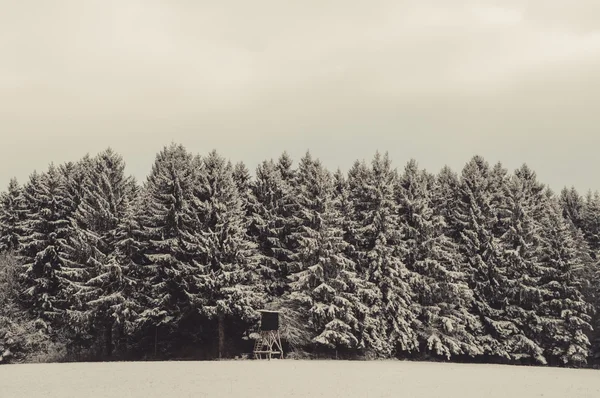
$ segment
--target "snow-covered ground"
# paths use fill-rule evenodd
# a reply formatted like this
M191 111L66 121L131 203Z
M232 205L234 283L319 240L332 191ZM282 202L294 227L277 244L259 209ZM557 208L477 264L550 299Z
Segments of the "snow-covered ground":
M537 397L552 398L597 397L600 392L600 371L506 366L417 363L390 361L359 362L275 360L271 361L174 362L78 364L23 365L0 366L0 398L58 397L62 398L131 397L199 398L204 397L368 397L444 398L449 397L472 398L495 397Z

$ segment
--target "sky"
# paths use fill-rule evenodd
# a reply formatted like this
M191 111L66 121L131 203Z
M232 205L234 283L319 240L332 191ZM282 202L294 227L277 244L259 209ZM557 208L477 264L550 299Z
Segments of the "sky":
M445 164L458 171L477 153L493 164L500 160L510 172L526 162L555 192L568 185L581 191L600 190L600 111L600 2L596 0L453 0L312 0L296 1L262 0L247 1L145 0L0 0L0 190L13 177L24 183L33 170L45 170L50 162L64 163L111 147L125 157L127 172L142 180L148 175L157 152L172 142L184 144L191 153L203 155L214 149L234 162L243 161L252 170L261 162L287 152L297 161L308 150L331 169L347 170L356 159L370 160L376 151L388 152L395 166L402 168L412 157L425 169L437 173Z

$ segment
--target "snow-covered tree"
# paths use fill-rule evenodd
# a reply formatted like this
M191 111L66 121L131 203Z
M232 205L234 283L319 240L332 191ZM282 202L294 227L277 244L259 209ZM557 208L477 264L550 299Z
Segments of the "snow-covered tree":
M580 226L588 243L591 257L595 261L600 261L600 193L596 192L594 193L588 192L586 196L583 208L581 213Z
M293 247L289 237L294 230L296 221L294 216L297 212L296 205L292 182L284 179L277 164L271 160L262 162L256 169L256 177L252 184L252 194L255 199L251 217L250 234L253 240L257 244L260 257L260 270L270 297L281 297L287 290L287 277L290 273L291 256Z
M580 366L586 363L590 352L590 342L587 335L591 332L590 317L592 306L586 302L582 293L581 278L585 266L582 261L581 252L575 239L578 234L577 228L569 227L568 222L562 216L561 206L555 198L548 194L546 215L542 220L544 227L542 232L544 243L541 259L546 268L546 272L542 275L539 281L539 294L543 297L538 310L542 325L537 333L547 358L563 365L570 365Z
M567 219L571 221L578 229L583 227L582 223L583 215L585 204L584 200L574 187L567 189L566 187L560 192L559 202L561 206L563 216Z
M354 247L354 260L360 275L378 288L372 295L381 297L378 304L373 306L373 318L380 322L369 327L372 331L372 348L386 355L408 353L418 351L419 345L417 334L413 328L415 317L413 310L413 293L410 282L414 276L401 261L407 251L401 239L397 205L395 198L395 187L397 183L397 173L391 166L391 162L387 154L383 155L376 153L369 168L363 163L356 163L349 173L350 198L354 206L352 217L353 231L350 240Z
M352 259L352 253L353 247L350 243L353 229L353 224L351 215L353 214L353 204L350 198L350 193L347 175L346 177L338 167L333 176L334 193L335 199L334 203L336 210L340 213L341 219L341 223L340 227L342 228L344 240L347 243L345 253Z
M252 210L255 204L255 199L251 188L252 184L252 179L249 170L243 162L239 162L234 165L233 171L233 177L243 202L244 209L246 209L247 215L250 216Z
M126 348L126 337L136 332L140 313L145 309L144 305L149 301L144 299L143 295L147 290L143 287L144 279L143 267L147 264L147 260L144 256L144 244L139 239L143 237L139 221L141 212L140 199L139 195L133 195L127 199L126 211L115 230L114 237L114 251L107 257L108 270L97 279L101 281L114 292L109 297L88 304L92 306L107 304L108 309L107 313L111 315L116 325L118 341L114 342L117 348Z
M19 282L19 275L20 269L19 264L13 253L5 252L0 255L0 364L14 363L33 362L38 358L53 359L60 359L59 355L63 354L57 342L52 340L48 335L36 327L36 318L26 311L19 302L20 289ZM54 354L58 354L55 358Z
M276 162L276 166L282 177L286 181L290 183L294 181L297 171L293 167L293 160L287 152L283 152Z
M65 243L69 233L69 221L65 218L66 206L65 180L54 165L50 165L48 171L43 174L33 173L23 190L24 206L27 212L20 228L22 233L19 255L22 267L21 279L24 303L37 318L41 327L52 332L52 326L60 324L61 318L67 308L69 283L68 276L63 268L65 262L64 253Z
M195 280L199 291L196 302L196 308L209 319L216 319L218 324L219 342L219 357L223 356L225 347L225 323L228 318L250 325L258 319L258 310L264 303L263 287L258 279L258 250L247 234L248 221L245 213L244 204L234 180L232 167L215 150L202 159L203 168L194 189L196 216L200 233L197 235L198 265L201 271Z
M69 312L75 322L82 322L93 330L103 330L106 355L111 356L113 345L112 338L115 321L122 319L121 310L127 299L122 293L123 271L119 262L115 258L117 229L129 210L129 206L135 192L135 181L124 174L125 165L121 156L109 148L95 157L89 167L87 175L82 184L83 195L77 208L72 217L73 234L70 245L68 266L79 271L72 282L77 285L76 304Z
M497 191L503 187L492 187L492 173L488 163L480 156L475 156L465 166L462 171L451 215L455 237L467 274L470 287L474 293L473 308L474 314L479 316L483 326L482 332L476 335L486 355L511 358L503 343L504 339L514 331L514 325L501 319L504 299L501 288L502 253L499 244L499 237L496 233L498 225Z
M437 175L432 194L432 205L435 210L446 221L445 234L455 242L459 240L459 227L458 222L455 218L455 214L459 201L459 189L460 183L458 174L453 171L450 167L444 166Z
M5 252L15 252L19 247L20 224L23 219L23 209L20 203L22 200L22 191L16 179L10 179L7 191L0 194L0 253Z
M544 347L538 338L544 320L537 311L543 294L539 289L540 278L552 271L541 260L541 252L543 245L542 227L541 222L545 216L546 202L545 187L537 181L536 175L527 165L523 165L511 177L506 186L501 216L504 232L500 238L503 262L498 269L498 279L503 301L501 319L505 322L510 322L514 326L510 335L505 336L503 343L506 351L513 359L530 358L545 365Z
M193 191L198 183L199 163L194 161L194 157L181 145L172 144L157 153L155 162L142 190L141 195L139 222L141 235L138 239L143 243L144 260L140 271L144 279L144 291L140 293L145 299L145 310L141 313L138 321L143 325L174 327L185 317L194 311L192 303L197 293L193 277L199 272L194 260L198 257L196 239L198 224L195 219Z
M295 261L295 271L292 275L290 300L295 301L305 312L309 327L314 335L313 342L331 349L350 348L365 348L365 340L363 334L365 320L370 316L368 307L363 300L363 293L368 292L367 283L357 276L354 270L354 264L345 254L347 244L344 240L343 215L340 210L332 176L318 160L313 160L308 152L300 161L295 192L300 207L299 216L301 222L299 230L293 234L293 238L297 243L298 249L293 257Z
M63 176L65 180L65 185L67 214L70 216L76 211L84 196L85 182L93 165L93 159L88 153L82 158L75 162L67 162L58 166L58 170Z
M450 359L452 355L464 355L475 356L483 353L474 335L480 327L479 320L469 312L474 297L467 283L467 278L462 266L457 245L444 233L446 226L444 218L433 206L435 183L424 170L419 170L416 161L411 160L406 166L398 184L397 195L399 220L402 230L402 240L406 248L403 263L418 276L411 281L416 297L413 309L417 317L415 321L415 329L424 348L432 354Z

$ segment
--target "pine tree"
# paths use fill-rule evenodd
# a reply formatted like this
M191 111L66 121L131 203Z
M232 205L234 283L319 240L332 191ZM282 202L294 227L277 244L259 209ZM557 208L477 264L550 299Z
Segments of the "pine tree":
M252 195L255 199L249 229L253 241L257 244L260 257L260 270L270 296L275 298L280 297L287 291L288 279L290 269L292 250L292 243L288 238L295 228L295 220L292 216L296 213L294 192L292 183L284 179L277 164L271 160L264 162L257 167L255 180L252 184Z
M145 310L141 312L138 321L139 327L152 326L157 336L158 328L175 328L186 317L192 315L195 310L193 304L197 294L193 277L198 273L198 266L194 263L198 256L196 238L198 227L194 207L194 199L193 191L198 182L199 165L182 145L172 144L159 152L141 193L139 222L140 236L137 240L143 243L143 257L140 272L144 280L144 291L138 293L144 298Z
M66 206L65 181L54 165L50 165L48 171L43 174L34 173L24 188L24 208L27 212L20 228L22 232L19 254L22 265L22 287L24 303L38 320L41 327L50 332L54 331L52 326L59 326L62 317L67 307L70 285L67 274L63 268L64 262L64 249L69 230L69 221L65 218Z
M334 204L335 208L339 213L341 217L341 223L340 227L342 228L344 240L347 244L344 251L351 259L353 247L350 243L353 229L353 225L351 215L353 212L353 205L350 199L350 194L348 181L346 177L339 168L338 168L333 176L334 192L335 199Z
M544 186L537 181L535 173L524 164L510 179L506 188L503 210L503 220L505 231L499 240L503 253L503 265L498 269L500 286L504 300L502 318L507 322L511 322L514 327L513 333L504 340L507 353L514 359L531 358L542 364L546 363L542 341L538 338L542 325L545 321L538 310L543 293L539 288L540 279L551 271L540 259L543 239L541 221L544 217L546 199Z
M402 239L406 249L403 261L407 267L417 275L412 282L414 290L417 296L413 308L416 314L415 329L427 351L449 359L453 355L465 355L474 356L483 353L474 335L480 326L478 319L469 312L473 295L467 283L465 274L462 268L457 245L444 234L446 227L445 219L433 208L434 186L435 181L424 171L419 170L416 161L412 160L407 164L398 184L397 194L399 221L402 228Z
M253 195L251 187L252 185L252 179L249 170L243 162L238 162L233 169L233 176L236 186L243 201L243 206L246 210L249 217L254 206L255 199Z
M143 268L146 264L144 254L144 244L139 240L142 235L139 221L141 212L140 195L133 194L127 199L126 211L115 230L114 239L114 250L108 257L109 270L114 272L104 274L105 278L117 293L110 302L110 312L118 328L118 340L116 344L117 348L127 349L126 338L136 332L139 316L144 309L144 304L148 302L142 295L145 291L143 285L144 279Z
M377 286L377 292L371 295L380 297L380 304L372 307L373 312L372 317L379 320L380 324L370 327L373 332L371 343L374 349L384 355L418 352L418 339L413 327L415 316L413 312L413 292L409 282L413 276L401 261L405 253L405 248L402 244L399 227L397 205L395 201L395 186L397 182L397 173L392 168L387 153L383 157L377 152L369 169L363 164L358 163L354 165L349 174L350 197L354 205L353 222L353 236L349 239L355 248L353 260L357 263L359 274L367 281Z
M103 330L106 355L111 356L113 347L112 337L115 320L119 320L121 307L127 299L122 293L123 271L115 257L117 229L127 213L129 204L135 191L135 181L125 176L124 169L125 165L121 156L109 148L94 158L90 166L82 188L83 196L72 218L75 231L71 240L72 244L70 252L71 256L69 266L80 271L78 277L71 281L78 285L77 304L70 313L75 322L82 322L89 325L92 330Z
M65 179L66 205L67 209L66 211L69 217L76 211L80 204L84 195L85 182L93 165L93 158L87 154L77 162L69 162L59 165L58 169Z
M590 351L590 343L587 335L591 332L590 317L592 306L586 302L582 293L581 278L585 260L581 256L585 254L578 250L576 239L579 234L577 229L569 226L562 216L562 210L560 205L551 194L547 193L548 198L546 215L543 219L544 227L543 231L544 241L544 247L542 259L548 270L540 279L539 288L543 298L539 311L543 320L542 326L539 332L539 337L546 352L547 357L563 365L578 366L586 364Z
M283 152L276 163L276 166L283 179L289 183L294 181L296 175L296 171L293 167L293 160L287 152Z
M3 192L0 196L0 253L7 252L15 252L19 247L19 238L20 232L19 225L23 219L23 215L20 203L22 199L22 190L15 178L10 180L7 192Z
M498 228L498 209L494 207L498 189L503 187L491 187L491 171L488 163L481 156L475 156L465 166L462 171L451 216L454 229L453 233L458 244L469 282L474 295L473 306L473 313L479 317L483 325L482 333L476 335L486 355L496 357L511 358L503 341L515 331L514 324L501 318L504 299L501 288L501 278L502 256L499 244L499 236L494 233Z
M445 234L455 243L459 241L459 232L460 228L458 222L455 218L456 211L459 201L459 189L460 183L458 175L447 166L444 166L436 177L432 199L432 206L446 222Z
M580 224L589 247L590 251L590 255L594 261L600 261L600 194L596 191L593 195L591 191L586 196L583 208L581 214Z
M561 207L563 216L572 222L574 226L578 228L582 228L583 226L582 222L585 203L583 199L579 194L575 188L568 189L565 187L561 192L559 200Z
M339 208L332 177L319 161L314 160L308 152L301 160L297 176L296 194L300 207L301 229L292 235L299 248L294 257L297 267L292 279L290 299L298 303L305 311L308 324L314 335L313 342L331 349L342 349L365 348L365 343L363 333L365 320L369 315L369 310L361 298L366 285L354 272L354 263L344 254L347 244L343 238L344 232L342 228L343 218Z
M216 319L218 323L219 342L219 357L225 356L225 323L228 318L248 326L252 325L258 318L258 310L264 303L263 288L259 283L257 270L258 262L256 246L250 239L247 233L247 220L242 200L233 178L233 170L216 151L212 151L208 156L202 159L203 169L194 191L196 202L197 219L199 223L198 248L200 254L198 264L202 272L195 278L199 292L195 307L209 319Z

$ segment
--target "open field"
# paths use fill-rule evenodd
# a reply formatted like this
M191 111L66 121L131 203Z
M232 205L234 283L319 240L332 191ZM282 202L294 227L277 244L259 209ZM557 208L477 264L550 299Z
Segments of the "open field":
M273 360L269 361L186 362L43 364L0 366L0 398L39 397L57 398L138 397L272 397L385 397L429 398L452 397L470 398L493 397L535 397L554 398L595 397L600 393L600 371L507 366L422 363L391 361L362 362Z

